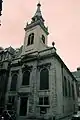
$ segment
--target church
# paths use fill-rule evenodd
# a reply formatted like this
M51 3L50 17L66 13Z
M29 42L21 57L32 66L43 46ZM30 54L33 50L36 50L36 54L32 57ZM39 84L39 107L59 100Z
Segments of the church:
M24 42L22 46L18 49L14 49L10 46L11 47L5 49L1 48L0 49L0 80L1 84L4 83L0 87L0 88L3 92L1 93L4 93L0 95L0 100L2 101L2 98L6 98L3 100L4 102L4 106L5 110L14 110L16 115L16 120L35 119L44 119L48 120L51 119L56 120L60 119L64 120L64 119L69 117L70 116L76 111L77 107L77 95L76 86L77 82L74 76L73 75L64 63L58 54L57 55L56 49L54 46L54 42L52 43L52 47L47 46L47 38L49 34L48 29L45 25L44 23L45 21L41 13L41 5L42 4L38 3L36 12L32 18L30 23L27 23L25 28L25 33ZM3 90L4 86L5 85L6 90Z

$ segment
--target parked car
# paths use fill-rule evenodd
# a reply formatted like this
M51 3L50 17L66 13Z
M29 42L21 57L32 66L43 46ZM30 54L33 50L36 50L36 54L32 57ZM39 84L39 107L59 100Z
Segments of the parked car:
M71 119L72 120L80 120L80 111L79 111L75 113L74 114Z
M71 120L80 120L80 116L76 115L72 116Z

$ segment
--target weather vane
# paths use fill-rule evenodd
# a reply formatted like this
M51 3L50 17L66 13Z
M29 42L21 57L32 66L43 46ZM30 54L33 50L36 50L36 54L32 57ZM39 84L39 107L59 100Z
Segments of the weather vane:
M38 3L40 3L40 0L38 0Z

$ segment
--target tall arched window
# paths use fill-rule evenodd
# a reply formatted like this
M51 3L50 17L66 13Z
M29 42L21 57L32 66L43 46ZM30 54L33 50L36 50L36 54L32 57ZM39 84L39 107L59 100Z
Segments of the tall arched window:
M49 88L49 73L48 69L45 68L41 70L40 75L40 90L50 89Z
M28 37L28 41L27 45L29 45L33 44L34 40L34 33L31 33Z
M75 98L74 87L73 83L72 85L72 96L74 100Z
M65 76L64 77L64 95L67 96L67 80Z
M12 75L11 86L10 91L16 91L17 79L18 78L17 74L13 74L15 75Z
M29 85L30 73L29 71L25 71L23 74L23 78L22 85Z
M42 40L45 45L45 37L46 36L42 35Z
M69 94L68 92L70 98L71 94L71 90L70 81L68 79L68 90Z

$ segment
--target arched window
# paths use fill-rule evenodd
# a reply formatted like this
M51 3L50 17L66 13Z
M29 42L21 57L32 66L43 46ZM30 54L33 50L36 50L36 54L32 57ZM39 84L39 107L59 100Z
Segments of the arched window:
M71 90L70 81L68 79L68 86L69 98L71 95Z
M49 88L49 73L48 69L45 68L41 70L40 75L40 90L50 89Z
M64 79L62 79L62 84L63 96L65 96L64 89Z
M67 80L65 76L64 77L64 95L67 96Z
M77 87L77 94L79 98L80 96L80 84L78 84Z
M72 85L72 93L73 101L75 98L74 87L73 83Z
M34 40L34 33L31 33L28 37L28 41L27 45L29 45L33 44Z
M11 85L10 91L16 91L17 79L18 78L17 74L15 74L12 76Z
M46 36L42 35L42 40L45 45L45 37Z
M22 85L29 85L30 73L29 71L25 71L23 74L23 78Z

